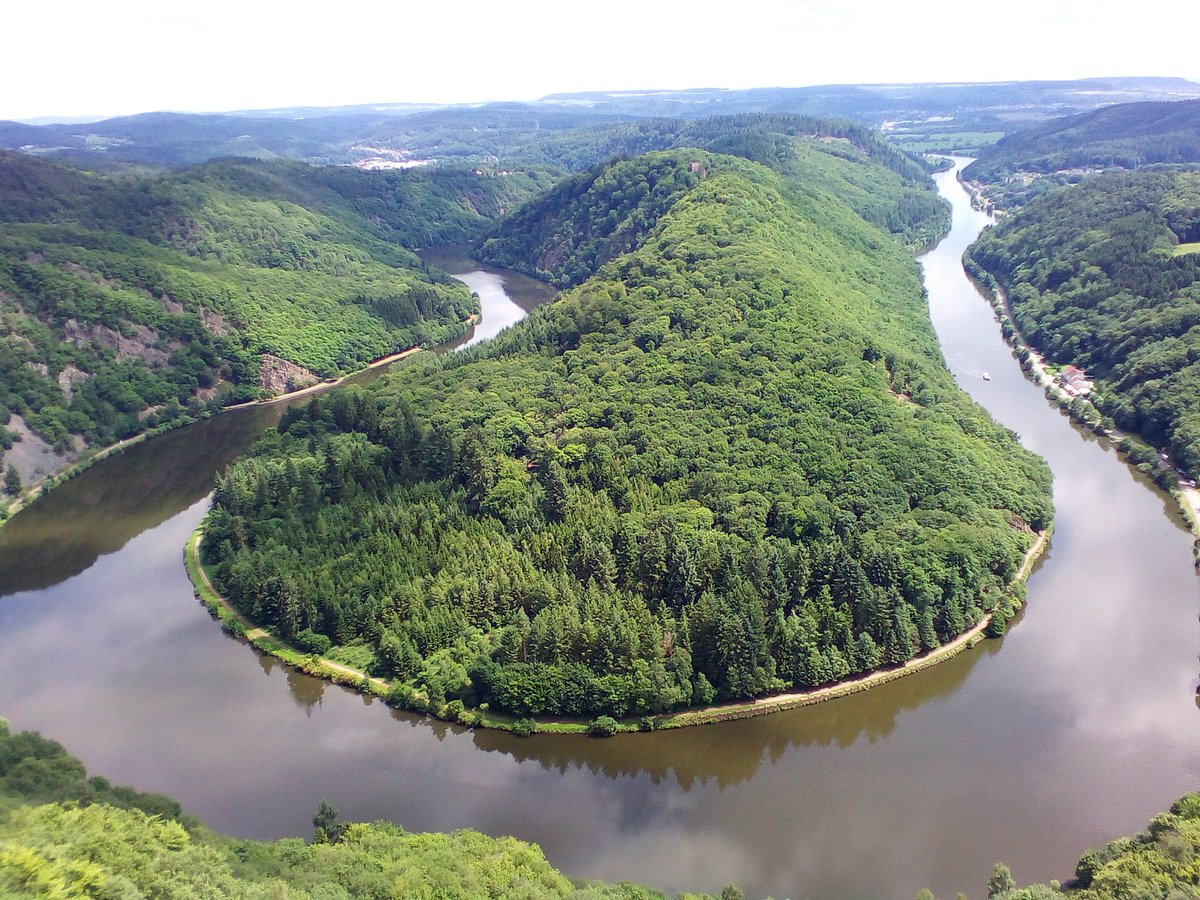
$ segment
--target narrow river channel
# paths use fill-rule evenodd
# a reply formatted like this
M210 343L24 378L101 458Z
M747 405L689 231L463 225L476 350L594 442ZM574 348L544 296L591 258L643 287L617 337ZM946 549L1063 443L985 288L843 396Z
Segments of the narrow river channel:
M0 715L62 741L93 770L125 783L170 794L218 830L255 838L308 834L320 799L332 801L345 819L391 819L412 830L471 828L538 841L552 862L572 876L638 880L667 890L714 890L733 880L751 897L910 897L925 885L944 897L959 889L978 897L996 860L1008 862L1021 882L1069 877L1082 850L1136 829L1179 794L1200 787L1200 714L1194 698L1200 637L1198 579L1191 565L1191 539L1170 501L1125 466L1107 444L1077 430L1021 375L985 303L962 273L959 256L988 220L972 208L951 172L938 185L955 208L953 233L923 259L935 327L957 381L1054 468L1057 527L1050 551L1029 582L1029 606L1002 641L990 641L932 670L826 705L700 729L593 740L572 736L521 739L421 720L296 673L224 636L192 596L181 560L182 544L203 514L212 476L280 413L277 406L226 414L147 443L95 467L17 517L0 534ZM506 275L510 293L524 283Z

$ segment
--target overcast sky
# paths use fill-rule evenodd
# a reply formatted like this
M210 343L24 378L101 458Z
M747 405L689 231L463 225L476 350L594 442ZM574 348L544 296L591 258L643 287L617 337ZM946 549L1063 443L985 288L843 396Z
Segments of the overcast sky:
M553 92L608 89L781 86L863 82L974 81L1128 75L1180 76L1200 80L1195 41L1200 29L1200 2L1149 0L1135 4L1110 0L1021 0L920 4L873 0L744 0L734 3L647 0L463 2L375 2L306 4L295 0L207 0L198 4L167 0L59 0L41 3L8 3L0 16L6 37L0 59L0 118L124 114L156 110L204 111L377 102L528 100Z

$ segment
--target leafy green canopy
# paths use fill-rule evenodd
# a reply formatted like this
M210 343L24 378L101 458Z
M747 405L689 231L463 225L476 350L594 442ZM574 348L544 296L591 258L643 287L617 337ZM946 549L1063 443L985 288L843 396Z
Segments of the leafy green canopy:
M209 831L168 798L111 785L103 776L87 779L83 765L56 743L31 732L12 733L0 718L0 897L74 898L151 897L184 900L201 897L272 898L480 898L621 898L625 900L662 900L663 894L637 885L594 882L577 886L549 865L538 846L507 837L496 839L466 829L449 834L411 833L389 823L337 825L336 840L307 843L295 838L271 842L240 841Z
M469 238L508 204L528 195L536 183L523 176L480 178L468 173L364 173L348 170L319 170L293 163L215 162L176 175L100 177L15 154L0 154L0 427L15 413L25 416L35 430L64 450L77 434L93 445L111 442L214 402L251 398L258 393L260 356L271 353L322 377L345 372L395 350L444 340L459 333L476 304L462 285L427 269L404 245Z
M971 260L995 277L1008 296L1016 322L1032 345L1054 362L1082 367L1098 381L1097 405L1123 428L1140 434L1156 446L1168 446L1176 460L1191 471L1200 471L1200 256L1188 250L1200 248L1200 172L1189 170L1146 171L1099 176L1043 197L983 235L970 251Z
M949 211L935 193L923 166L890 146L871 130L846 121L795 115L775 114L710 118L697 121L658 119L619 125L599 126L535 139L537 151L574 170L582 160L594 168L570 178L501 221L494 234L483 245L479 254L487 261L523 271L563 287L577 285L607 261L638 246L662 214L703 175L707 154L697 154L695 148L747 158L789 175L802 177L814 165L813 156L838 155L856 165L826 168L826 177L839 179L836 192L866 220L888 230L913 246L925 245L945 231ZM615 156L627 156L675 148L691 148L660 157L650 168L638 159L595 168L594 163Z
M250 615L293 640L319 636L367 650L377 672L397 679L395 699L442 711L448 701L488 704L515 714L627 715L817 684L906 659L959 634L992 608L1008 613L1006 590L1032 537L1050 518L1046 468L958 391L943 367L913 259L896 240L860 219L839 193L870 162L801 142L795 164L806 176L782 175L743 159L706 153L654 154L611 168L630 188L682 158L704 159L705 174L663 211L641 245L491 343L449 358L418 361L395 374L377 391L345 391L294 413L218 481L204 547L224 590Z

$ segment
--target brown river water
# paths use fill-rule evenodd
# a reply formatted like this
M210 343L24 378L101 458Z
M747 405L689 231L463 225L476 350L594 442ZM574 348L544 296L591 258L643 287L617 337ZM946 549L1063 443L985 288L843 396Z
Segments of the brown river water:
M635 880L667 890L717 890L732 880L751 897L910 897L922 887L980 896L995 861L1006 861L1020 882L1069 877L1081 851L1137 829L1179 794L1200 788L1200 712L1196 703L1200 600L1189 535L1171 501L1121 462L1109 444L1077 429L1023 377L985 303L961 271L961 252L987 222L948 172L938 182L955 207L953 232L923 259L932 314L949 365L962 386L1049 462L1055 474L1056 529L1050 549L1029 580L1029 605L1002 640L988 642L928 671L825 705L703 728L595 740L580 736L514 737L423 720L291 671L224 635L194 598L182 564L182 545L204 513L213 475L278 418L282 405L230 412L136 446L58 488L0 530L0 711L17 729L39 729L116 781L170 794L216 829L249 838L309 835L318 801L328 799L347 820L391 819L413 830L475 829L538 841L553 864L571 876ZM517 317L492 271L471 285L484 296L484 324ZM509 273L503 284L526 310L547 295L545 288Z

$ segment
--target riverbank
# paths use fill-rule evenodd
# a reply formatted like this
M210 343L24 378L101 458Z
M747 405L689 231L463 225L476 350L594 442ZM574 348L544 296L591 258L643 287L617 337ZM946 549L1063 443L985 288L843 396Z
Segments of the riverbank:
M69 465L55 472L49 473L30 485L15 498L0 506L0 528L51 489L77 476L92 466L128 448L173 430L194 424L199 419L188 417L146 431L94 451L88 452ZM364 373L385 366L422 351L423 347L412 347L371 361L363 367L336 379L327 380L286 393L224 407L206 414L200 418L257 406L267 406L292 401L298 398L331 390ZM478 315L469 318L466 323L473 324Z
M752 717L812 705L863 691L930 668L976 646L992 623L993 615L989 614L973 627L951 642L909 660L897 667L875 671L820 688L769 696L753 700L717 705L660 716L660 727L684 727ZM1053 531L1052 527L1040 532L1026 554L1012 585L1023 582L1046 549Z
M986 185L982 182L964 179L959 172L957 180L971 198L971 204L973 208L996 218L1006 215L1005 211L997 209L994 203L988 196L986 192Z
M964 264L967 272L979 292L991 305L1006 342L1019 359L1025 376L1042 388L1047 398L1069 414L1072 420L1096 434L1108 438L1129 465L1139 468L1129 452L1134 448L1141 450L1141 455L1154 457L1160 466L1175 472L1172 460L1165 454L1134 435L1119 431L1085 395L1069 395L1057 381L1041 354L1029 343L1017 325L1008 299L995 277L971 258L969 252ZM1174 499L1195 540L1193 556L1196 566L1200 568L1200 489L1186 485L1181 477L1176 477L1172 486L1157 485Z
M215 588L199 557L203 531L203 521L190 537L184 549L185 564L197 598L228 633L246 640L250 645L308 674L376 696L393 705L465 726L498 729L525 736L532 733L589 733L590 721L563 717L534 720L494 713L484 708L464 708L460 702L432 708L428 698L403 684L392 682L326 657L304 652L246 618ZM642 717L628 717L617 721L618 732L651 731L703 725L758 716L813 705L857 693L920 672L976 646L994 620L993 612L954 640L898 665L817 688ZM1024 582L1048 546L1053 527L1037 533L1008 589Z
M274 396L246 402L223 408L221 413L255 406L270 405L293 400L297 398L330 390L365 372L388 365L422 351L424 348L418 346L381 357L361 368L338 378L321 381L309 386ZM471 316L466 321L468 325L473 323L477 316Z
M85 455L61 470L47 474L26 488L14 499L7 501L7 505L0 508L0 529L18 513L33 503L52 488L78 475L95 464L147 439L175 428L193 424L195 420L191 418L174 423L168 427L152 429Z

